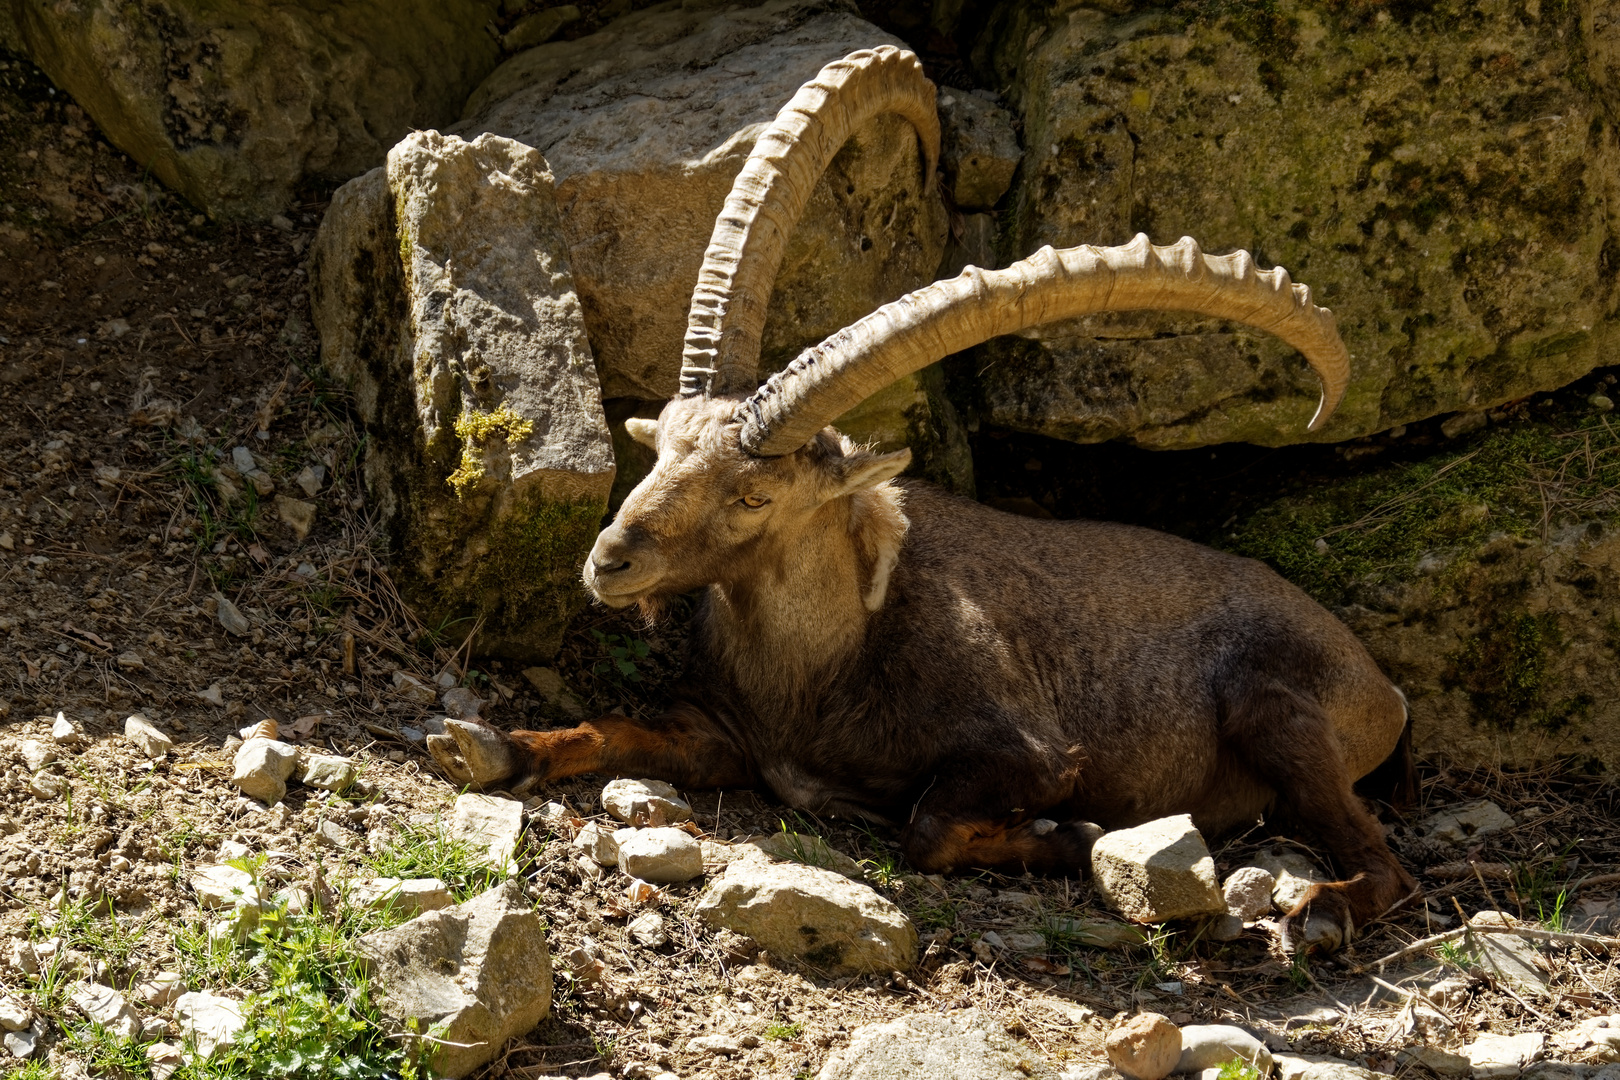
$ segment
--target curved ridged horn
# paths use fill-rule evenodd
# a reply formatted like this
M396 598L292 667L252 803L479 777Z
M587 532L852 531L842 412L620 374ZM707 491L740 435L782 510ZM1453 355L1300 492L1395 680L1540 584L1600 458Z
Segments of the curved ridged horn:
M853 53L824 67L813 80L801 87L758 140L718 216L692 298L682 360L680 396L754 390L768 303L787 239L822 173L850 135L873 117L890 111L903 116L917 130L924 154L925 183L931 178L939 156L940 132L934 89L913 53L889 45Z
M823 426L896 380L944 357L1006 333L1096 312L1151 309L1189 311L1246 324L1270 332L1299 350L1322 382L1322 398L1308 429L1317 430L1340 403L1349 379L1349 357L1330 310L1313 305L1308 286L1293 284L1285 268L1259 272L1247 251L1218 257L1205 255L1189 236L1170 247L1156 247L1141 233L1127 246L1100 248L1089 245L1060 250L1047 247L1003 270L987 272L971 266L955 279L937 282L894 301L802 353L738 407L743 448L757 456L780 456L804 446Z

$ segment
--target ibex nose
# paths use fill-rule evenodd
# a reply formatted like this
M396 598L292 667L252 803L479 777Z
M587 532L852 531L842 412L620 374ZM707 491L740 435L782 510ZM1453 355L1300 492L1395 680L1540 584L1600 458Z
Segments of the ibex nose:
M632 562L628 556L632 544L622 529L614 525L600 533L594 545L590 555L592 569L597 576L624 572L632 568Z

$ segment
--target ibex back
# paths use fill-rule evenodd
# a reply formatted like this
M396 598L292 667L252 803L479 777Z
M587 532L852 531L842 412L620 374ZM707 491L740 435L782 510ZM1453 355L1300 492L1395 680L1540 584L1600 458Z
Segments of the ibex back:
M1278 809L1317 834L1346 879L1316 887L1284 923L1290 944L1334 948L1415 888L1350 786L1395 751L1407 720L1404 700L1341 622L1264 566L1145 529L1095 522L1040 522L1000 513L899 476L911 454L867 452L826 424L893 379L997 334L1094 311L1174 307L1263 327L1300 348L1325 386L1317 426L1342 397L1350 362L1330 316L1280 269L1259 272L1245 253L1209 258L1189 239L1158 249L1141 237L1121 248L1047 249L1001 272L968 271L893 302L807 352L758 387L759 338L782 245L820 171L853 128L878 111L898 111L916 126L931 171L939 142L933 92L912 54L886 47L838 60L798 93L759 142L719 218L693 300L679 395L655 422L631 421L631 435L657 449L657 464L598 538L583 577L603 604L656 611L663 599L701 588L688 659L688 693L664 715L646 722L612 715L567 731L501 733L486 725L455 723L434 749L458 780L488 784L523 776L547 780L591 772L658 777L687 786L766 786L792 807L894 823L909 861L926 872L972 867L1080 873L1098 831L1183 812L1214 833Z

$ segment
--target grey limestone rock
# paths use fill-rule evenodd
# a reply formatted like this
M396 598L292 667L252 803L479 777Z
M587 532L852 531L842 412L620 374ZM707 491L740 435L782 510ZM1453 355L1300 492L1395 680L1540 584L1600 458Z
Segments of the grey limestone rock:
M819 1072L816 1080L1030 1080L1051 1080L1058 1071L1033 1050L1007 1036L998 1026L975 1010L951 1015L920 1013L887 1023L865 1025L853 1033L849 1046L832 1054Z
M1189 815L1179 815L1104 834L1091 850L1095 885L1103 899L1127 918L1137 922L1158 922L1197 915L1225 914L1226 906L1215 877L1213 860Z

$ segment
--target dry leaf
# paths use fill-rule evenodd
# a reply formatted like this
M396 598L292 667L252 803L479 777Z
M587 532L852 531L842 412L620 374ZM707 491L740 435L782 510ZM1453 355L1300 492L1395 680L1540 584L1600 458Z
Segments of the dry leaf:
M1029 970L1037 974L1057 976L1066 976L1072 971L1068 966L1052 962L1045 959L1032 957L1024 960L1023 965Z
M259 543L255 542L248 547L247 552L254 560L262 565L266 565L271 561L271 556Z
M76 628L70 622L64 625L64 631L82 638L101 648L111 650L112 646L93 632Z
M27 677L32 680L40 678L40 665L24 656L21 658L27 670Z
M324 714L311 714L300 717L285 726L286 734L300 740L306 738L312 734L320 722L325 719Z

